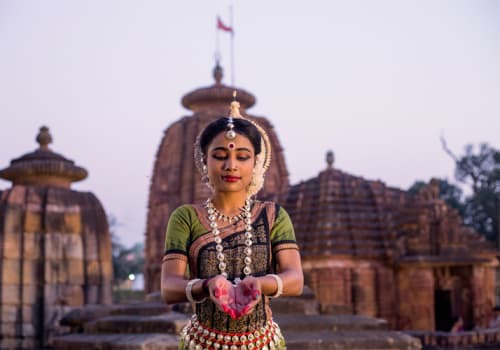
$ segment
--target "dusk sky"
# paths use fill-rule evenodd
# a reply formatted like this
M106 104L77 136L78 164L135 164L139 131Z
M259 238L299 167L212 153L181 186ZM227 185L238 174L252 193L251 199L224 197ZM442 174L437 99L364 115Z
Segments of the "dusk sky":
M313 177L326 167L325 152L333 150L336 158L334 166L346 172L372 180L380 179L388 185L405 189L415 181L439 177L453 180L454 164L441 148L440 135L444 136L454 153L462 154L465 144L486 142L498 149L500 144L500 1L421 0L417 1L263 1L159 1L102 0L98 1L31 1L1 0L0 5L0 115L1 121L0 168L8 167L10 160L37 148L35 137L41 125L49 126L54 141L50 148L89 170L89 178L72 186L76 190L93 192L120 224L117 230L125 246L144 240L148 193L156 153L165 129L177 119L192 114L179 104L183 95L199 87L211 85L216 37L216 15L230 24L229 5L234 5L235 85L255 94L258 103L248 113L269 118L274 126L284 150L292 185ZM229 34L219 31L222 65L225 71L224 83L231 84ZM0 190L10 187L10 182L0 180Z

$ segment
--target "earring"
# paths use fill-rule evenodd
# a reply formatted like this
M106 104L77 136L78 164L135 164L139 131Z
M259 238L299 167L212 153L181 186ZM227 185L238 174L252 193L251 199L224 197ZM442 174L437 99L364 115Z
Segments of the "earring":
M256 176L255 167L252 172L251 180L250 185L251 186L256 186Z
M208 170L205 164L203 164L202 169L202 179L201 179L203 183L207 184L209 183Z

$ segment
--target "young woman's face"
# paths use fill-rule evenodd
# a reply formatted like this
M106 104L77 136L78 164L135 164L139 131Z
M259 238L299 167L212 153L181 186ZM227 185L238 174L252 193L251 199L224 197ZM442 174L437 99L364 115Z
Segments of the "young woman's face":
M227 192L233 192L246 191L250 183L255 163L255 153L253 145L247 137L239 134L232 140L228 140L225 136L225 132L220 132L212 141L209 145L207 151L207 164L208 174L211 183L216 191Z

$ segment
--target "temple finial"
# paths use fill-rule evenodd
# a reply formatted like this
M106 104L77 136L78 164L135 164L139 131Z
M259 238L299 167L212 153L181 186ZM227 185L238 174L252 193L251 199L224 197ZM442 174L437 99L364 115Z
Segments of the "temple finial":
M52 137L47 126L41 126L38 134L35 140L39 143L40 147L38 148L48 150L48 145L53 142L52 141Z
M333 151L329 150L326 155L326 160L328 168L328 169L332 169L333 168L334 160L334 155Z
M220 60L216 60L216 64L213 70L213 75L215 82L216 85L220 85L223 77L223 68L220 66L219 61Z

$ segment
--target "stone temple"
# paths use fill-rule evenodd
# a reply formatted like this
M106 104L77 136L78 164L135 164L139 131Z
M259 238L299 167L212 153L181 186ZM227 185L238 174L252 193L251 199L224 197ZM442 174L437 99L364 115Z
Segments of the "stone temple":
M264 188L259 197L277 200L288 210L294 222L303 261L306 282L314 292L324 313L363 315L386 319L392 329L433 330L449 330L454 317L462 316L468 329L485 324L485 316L495 302L495 275L498 251L480 236L464 226L456 211L439 199L436 184L432 182L415 196L403 190L386 186L382 181L372 181L346 173L334 167L333 153L328 153L326 168L313 178L290 186L283 152L276 131L268 119L251 115L246 112L255 102L255 97L247 91L237 89L243 115L254 118L267 129L273 144L273 161ZM181 204L203 201L209 196L208 191L201 182L193 161L193 144L198 133L205 124L218 117L228 115L233 89L221 83L222 71L218 65L214 71L215 84L192 91L182 98L182 105L194 113L178 120L167 128L157 152L150 190L146 234L146 261L145 278L147 292L158 291L160 286L160 263L163 252L165 229L170 213Z
M289 211L294 223L301 251L306 282L314 291L323 311L338 314L359 314L386 319L394 330L431 330L450 331L454 317L462 316L466 329L472 329L476 326L487 326L485 317L492 309L495 299L495 273L498 262L493 244L463 225L456 211L445 204L438 196L439 190L437 181L432 181L416 195L411 195L406 191L386 186L383 182L367 180L344 172L334 167L333 153L327 154L327 167L315 177L292 186L282 202Z
M0 349L43 349L53 336L61 332L59 321L66 312L86 304L111 304L112 261L111 256L111 243L106 215L99 200L91 192L78 192L71 189L71 183L87 178L87 171L49 148L52 138L47 128L42 126L37 137L39 148L11 161L10 166L0 171L0 177L12 182L12 187L0 192Z

